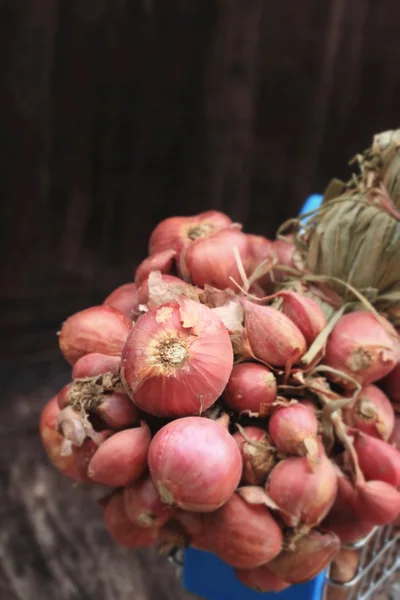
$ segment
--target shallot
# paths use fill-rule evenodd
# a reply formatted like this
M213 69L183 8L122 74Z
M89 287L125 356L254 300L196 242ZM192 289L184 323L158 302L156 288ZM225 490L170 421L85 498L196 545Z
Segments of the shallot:
M185 279L190 278L194 285L201 287L209 285L222 290L227 288L238 290L236 283L242 285L242 276L240 272L234 250L236 247L243 265L249 265L249 250L247 236L239 230L235 225L230 228L222 230L207 237L196 240L189 246L180 251L180 269Z
M140 427L124 430L116 433L105 441L98 449L90 461L88 469L88 474L91 479L96 482L115 487L124 486L137 480L143 475L147 467L147 458L151 437L150 431L147 425L142 423Z
M110 306L118 310L128 318L131 319L135 308L137 305L137 287L135 283L125 283L111 292L104 301L102 305Z
M376 386L371 384L362 388L357 396L356 400L343 410L343 419L346 424L374 437L378 437L386 441L390 438L394 427L394 411L391 403L387 396Z
M282 531L267 508L263 506L250 505L235 493L228 502L215 512L206 515L206 524L209 546L223 561L234 567L250 569L263 565L278 555L282 548L283 540Z
M128 339L123 352L121 374L136 406L153 415L160 416L179 416L200 414L214 403L221 394L227 383L233 366L233 353L229 334L219 318L206 306L182 297L179 302L170 302L150 310L139 318Z
M238 445L242 456L243 464L242 483L249 485L263 485L269 472L272 470L276 462L275 450L271 445L268 438L267 432L259 427L253 426L247 426L234 433L233 437Z
M70 478L80 481L88 481L87 468L89 462L97 449L96 445L91 439L86 439L82 446L78 447L67 444L61 433L58 430L57 422L60 412L56 396L47 403L42 412L40 422L40 434L42 443L52 463L57 469Z
M59 345L64 358L73 366L82 356L95 352L115 356L120 356L132 325L131 320L111 306L95 306L76 313L65 321L59 335Z
M198 512L214 511L231 497L240 480L242 471L242 461L240 452L233 438L225 428L210 419L198 417L186 417L171 422L162 428L153 438L149 452L149 464L151 475L163 501L168 504L177 506L183 509Z
M187 217L174 217L168 218L159 223L150 236L149 247L149 254L166 250L173 249L190 244L196 239L207 236L219 230L229 226L232 222L230 218L221 212L210 210L210 211Z
M367 435L360 432L355 432L355 436L354 447L356 451L360 468L367 480L378 480L386 482L396 488L400 486L400 451L384 441Z
M169 521L175 511L172 507L162 502L161 498L151 478L148 476L143 479L124 488L124 505L125 511L129 519L137 526L146 527L162 526Z
M299 360L306 350L306 342L304 336L295 324L285 315L276 309L268 306L260 306L244 298L242 302L245 312L245 326L249 343L252 351L257 358L271 365L284 367L288 364L296 362Z
M162 273L169 273L172 268L176 253L176 251L172 249L168 249L163 251L154 253L145 259L143 261L137 268L135 278L135 283L138 287L146 280L152 271L159 271Z
M274 559L268 563L268 567L275 575L292 584L301 583L309 580L313 578L328 565L340 548L340 542L336 535L332 533L321 533L317 530L313 530L297 541L295 550L284 550Z
M108 500L104 509L103 516L106 527L109 533L116 542L121 545L134 548L154 546L158 541L160 537L160 528L156 526L150 527L140 527L136 526L128 519L124 506L123 490L117 490Z
M273 442L277 449L288 454L298 454L302 456L309 455L315 455L318 450L317 438L318 428L318 422L315 413L307 407L299 403L293 403L287 406L282 406L275 409L269 421L269 432Z
M222 397L228 407L240 413L246 411L253 413L267 413L272 403L276 400L277 388L276 379L272 371L265 366L257 363L244 363L234 366L227 385L223 393Z
M307 296L290 290L285 290L278 292L277 297L281 300L282 304L281 310L297 326L304 336L308 345L310 345L326 326L327 322L325 315L320 306L313 300Z
M364 386L374 382L388 374L393 368L397 361L395 334L391 335L387 332L391 327L388 321L386 330L380 322L372 313L360 311L347 314L341 317L329 337L323 362L330 367L351 377ZM349 383L338 375L334 376L343 386L348 387Z
M277 505L280 510L281 517L286 524L293 527L304 525L311 528L321 522L327 514L334 503L337 491L337 474L330 460L321 452L319 457L319 461L311 467L307 459L302 457L289 457L279 462L272 471L266 485L267 493Z

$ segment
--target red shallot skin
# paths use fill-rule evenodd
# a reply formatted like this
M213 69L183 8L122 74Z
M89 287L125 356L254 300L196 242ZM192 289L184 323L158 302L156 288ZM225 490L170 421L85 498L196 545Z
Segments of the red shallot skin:
M102 305L110 306L118 310L128 318L132 319L134 310L138 303L137 298L137 287L135 283L127 283L120 286L111 292L104 301Z
M392 485L396 488L400 486L400 452L388 443L381 440L356 431L355 434L354 444L360 468L363 474L367 480L380 480Z
M64 358L73 366L82 356L95 352L113 356L120 356L133 322L119 311L109 306L95 306L74 314L64 322L59 337L59 345Z
M282 311L300 330L304 336L308 345L311 345L314 340L327 324L327 321L324 313L319 305L309 297L290 290L280 291L278 295L283 301Z
M148 277L152 271L159 271L165 274L169 273L172 268L176 254L175 249L168 249L163 251L154 253L150 256L143 260L141 264L137 267L135 275L135 282L136 286L140 286Z
M106 503L103 514L104 521L107 529L112 538L120 545L134 548L154 546L158 542L160 535L160 528L157 526L144 528L136 526L130 521L125 511L124 504L123 490L117 490Z
M341 317L334 328L328 339L323 363L350 376L363 386L372 383L382 378L390 372L396 363L396 351L395 330L393 336L388 333L372 313L362 311L347 314ZM349 382L339 377L339 383L345 387L350 387ZM387 322L388 330L391 325Z
M288 525L294 527L301 525L314 526L321 522L328 513L334 503L337 492L337 476L334 466L326 456L320 454L318 462L312 467L306 457L289 457L279 462L272 471L265 487L268 494L279 507L282 520Z
M380 438L386 441L390 438L394 427L394 410L390 401L387 397L377 386L371 384L362 388L354 402L349 406L342 410L343 420L349 426L354 427L367 434L374 437Z
M268 565L263 565L253 569L235 569L235 574L238 580L245 586L258 592L278 592L290 587L291 584L286 582L279 577L275 575L269 570Z
M152 527L164 525L169 521L174 513L174 508L163 502L151 477L148 476L143 479L129 485L124 488L124 503L125 511L130 521L139 527Z
M343 544L352 543L362 538L375 528L373 524L361 519L362 514L356 507L355 501L356 497L356 491L354 487L350 482L343 474L339 474L337 479L338 487L338 492L334 503L326 518L321 522L321 529L335 533Z
M268 509L263 506L248 504L235 493L227 503L215 512L206 515L206 525L209 547L222 560L233 567L249 569L263 565L278 555L282 548L283 540L282 531Z
M316 530L312 530L308 534L297 541L295 550L284 550L274 559L268 563L268 567L272 573L292 584L301 583L312 579L328 565L340 548L340 542L336 535L332 533L321 533Z
M238 287L231 278L235 280L239 285L243 284L233 249L236 247L240 255L244 267L248 267L249 259L249 250L247 236L239 230L235 225L230 228L222 230L203 238L198 239L189 246L180 250L180 263L183 276L188 274L193 284L199 287L209 285L222 290L229 288L238 292Z
M92 440L86 439L81 447L71 446L67 454L65 454L63 449L65 440L61 434L57 429L57 422L60 411L58 404L57 397L53 397L46 405L42 412L40 422L40 434L42 443L53 465L66 476L78 481L89 481L87 474L87 470L88 464L91 458L96 451L97 447Z
M304 456L310 452L307 442L314 441L315 448L317 451L317 444L318 422L315 413L307 407L299 403L295 403L288 406L277 407L274 411L269 421L269 432L273 442L277 449L288 454L298 454Z
M210 419L199 417L186 417L171 422L158 431L151 443L149 453L149 467L154 482L164 502L195 512L205 512L214 511L230 498L239 484L242 471L242 461L240 452L233 438L225 428Z
M231 375L227 385L222 395L222 398L229 408L239 413L247 410L253 413L262 413L276 400L277 390L276 378L269 368L263 365L256 363L242 363L233 367Z
M370 481L360 483L357 487L355 499L355 507L366 520L376 525L387 525L393 522L400 513L400 492L389 484L383 481Z
M93 409L93 412L97 414L106 425L113 430L123 429L124 428L129 427L139 422L141 417L140 412L132 402L127 394L120 392L111 392L103 395L102 399L98 406Z
M177 302L171 302L149 310L139 318L128 339L123 352L121 374L127 389L137 407L152 415L170 417L200 414L214 403L222 393L229 379L233 364L233 351L228 331L215 313L206 306L183 297Z
M379 382L385 392L393 403L400 403L400 362L397 362L396 366L392 369L388 375Z
M400 415L396 414L395 419L395 423L393 431L390 440L390 444L396 448L398 450L400 450Z
M95 377L109 373L113 375L118 375L121 361L120 356L111 356L99 353L91 353L83 356L73 365L72 372L72 379L81 379Z
M271 365L284 367L289 363L298 361L306 350L306 342L304 336L295 324L285 315L279 311L269 306L260 306L244 298L242 302L245 312L245 326L249 343L252 351L257 358Z
M248 485L264 485L267 476L276 463L275 450L269 442L267 432L259 427L253 426L249 426L242 428L247 439L245 439L240 431L234 432L233 437L237 444L241 453L243 462L242 483Z
M168 218L159 223L150 236L149 247L149 254L170 249L176 249L182 245L188 245L200 237L206 236L214 232L229 226L232 222L228 216L220 212L211 210L200 214L187 217L174 217Z
M139 479L145 473L147 466L147 457L151 439L150 428L143 422L140 427L124 430L116 433L107 439L98 449L89 463L88 474L91 480L96 482L115 487L125 486Z

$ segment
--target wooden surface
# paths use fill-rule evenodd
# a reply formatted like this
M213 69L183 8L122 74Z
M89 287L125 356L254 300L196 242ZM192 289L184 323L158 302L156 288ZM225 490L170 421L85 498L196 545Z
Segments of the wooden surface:
M24 366L8 365L0 370L3 387L0 412L0 600L188 600L196 598L182 590L174 567L164 557L151 550L137 551L117 547L109 537L101 522L101 510L93 500L99 492L74 483L60 475L49 463L38 438L38 421L40 412L46 400L67 381L69 368L58 357L53 361L35 361Z
M11 338L6 348L0 339L0 354L26 355L53 348L53 331L67 314L102 298L114 285L131 279L133 267L144 257L149 233L159 220L172 214L188 214L211 208L224 210L251 232L273 235L281 221L295 214L307 194L322 190L332 176L347 177L347 160L368 145L374 132L399 126L400 71L398 67L400 4L397 0L161 0L0 0L0 255L8 257L0 262L1 299L0 326Z

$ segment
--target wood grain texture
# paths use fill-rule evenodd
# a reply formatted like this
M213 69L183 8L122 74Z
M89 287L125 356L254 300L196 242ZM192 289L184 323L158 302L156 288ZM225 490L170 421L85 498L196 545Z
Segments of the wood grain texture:
M23 368L12 365L0 370L4 388L0 406L0 520L0 600L87 600L190 600L196 597L183 591L175 569L165 557L151 550L137 551L117 547L107 534L101 520L101 510L94 502L100 491L74 483L61 475L51 466L41 446L38 434L38 419L45 401L67 381L69 369L58 358L53 361L42 361L25 364Z
M116 285L131 279L134 266L145 256L149 233L159 220L172 214L189 214L214 207L227 211L249 230L271 236L282 221L295 213L308 193L322 190L332 176L347 177L347 162L355 152L367 146L374 132L398 125L397 97L400 91L400 75L397 66L399 3L364 0L310 0L282 2L271 0L84 0L1 0L0 5L0 70L4 75L0 91L0 199L0 253L8 259L1 261L0 325L10 333L14 353L31 354L34 348L51 351L54 332L67 314L102 298Z

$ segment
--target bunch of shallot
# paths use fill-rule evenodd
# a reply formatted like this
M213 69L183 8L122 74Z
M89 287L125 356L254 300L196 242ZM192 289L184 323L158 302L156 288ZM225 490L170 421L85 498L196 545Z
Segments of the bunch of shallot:
M70 478L109 487L109 493L100 501L106 528L117 543L134 548L190 546L213 552L234 568L241 583L260 591L276 590L311 579L329 563L344 542L356 541L376 526L394 522L400 511L399 393L400 353L399 334L386 317L369 305L345 302L309 276L291 236L274 241L245 233L224 214L210 211L191 217L172 217L160 223L150 236L149 255L138 267L133 281L114 290L101 305L86 309L66 319L59 334L60 349L72 368L71 381L45 406L41 420L41 439L53 465Z

